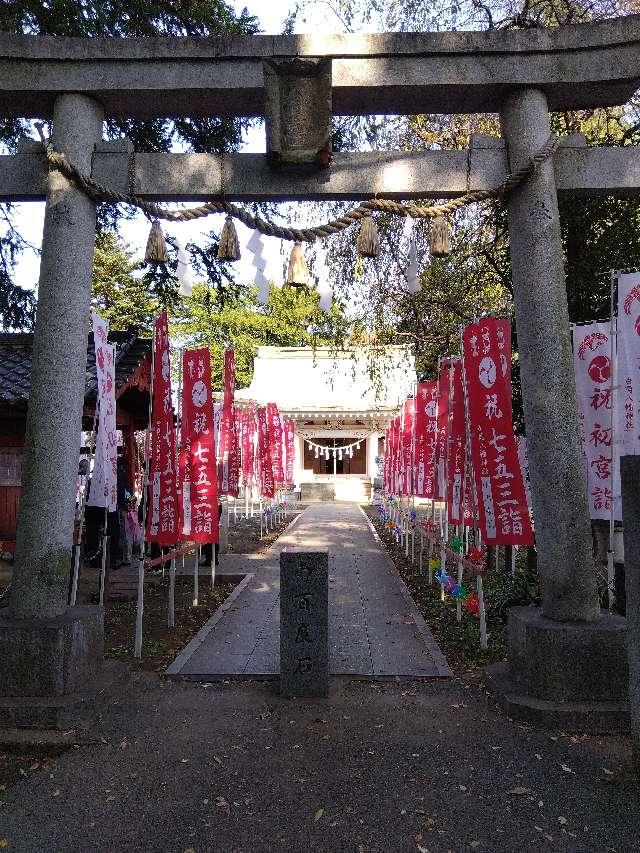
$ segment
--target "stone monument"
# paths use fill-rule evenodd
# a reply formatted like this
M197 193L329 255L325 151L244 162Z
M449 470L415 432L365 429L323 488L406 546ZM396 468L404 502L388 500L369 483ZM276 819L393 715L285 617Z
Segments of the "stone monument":
M280 693L286 697L327 697L329 689L328 650L328 554L323 552L282 551L280 558Z

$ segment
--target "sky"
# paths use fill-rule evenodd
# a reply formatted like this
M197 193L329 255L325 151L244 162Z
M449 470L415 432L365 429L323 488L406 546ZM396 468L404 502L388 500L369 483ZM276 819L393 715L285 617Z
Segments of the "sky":
M244 8L259 19L262 31L269 34L275 34L282 31L283 22L293 3L287 0L236 0L233 4L238 14ZM17 229L28 242L40 247L44 213L44 203L31 203L15 205L15 221ZM221 231L223 215L214 215L193 223L175 224L163 224L164 232L181 239L183 243L197 242L212 228ZM142 259L149 230L148 220L139 214L134 220L122 223L120 235L134 253L134 257ZM339 29L338 22L330 16L321 2L296 24L296 32L330 33ZM15 271L15 281L25 287L35 287L38 281L39 269L39 256L28 250L22 254ZM265 237L265 255L269 263L268 272L277 276L283 268L285 250L280 240ZM265 152L264 127L260 123L249 130L241 150L248 152ZM243 250L243 258L234 266L238 280L246 280L253 275L249 252ZM251 233L243 224L236 223L242 251ZM295 224L306 226L314 223L302 209Z

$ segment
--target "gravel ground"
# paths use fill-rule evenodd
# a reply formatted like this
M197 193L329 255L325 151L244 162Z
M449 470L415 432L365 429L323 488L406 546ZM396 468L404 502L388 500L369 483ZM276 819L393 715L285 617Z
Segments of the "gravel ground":
M12 853L19 851L147 851L245 853L269 851L348 851L352 853L494 851L640 851L640 787L630 779L628 743L620 739L578 737L535 730L511 722L495 708L475 675L443 684L400 682L336 682L329 701L289 701L280 699L266 683L178 684L139 672L113 695L92 734L92 743L75 748L0 794L0 846Z

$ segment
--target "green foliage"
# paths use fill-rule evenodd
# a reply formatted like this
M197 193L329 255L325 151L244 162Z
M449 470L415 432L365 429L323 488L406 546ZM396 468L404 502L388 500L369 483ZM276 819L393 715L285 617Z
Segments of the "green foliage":
M158 311L159 303L149 292L148 285L144 278L139 275L140 265L132 260L132 255L125 244L109 231L98 233L94 260L92 306L108 323L110 328L116 330L137 326L143 334L150 334L154 314Z
M258 21L244 10L237 16L230 4L221 0L100 0L91 3L84 0L3 0L0 11L0 32L81 37L143 37L164 36L205 37L258 32ZM245 119L211 118L156 119L145 121L109 118L104 125L106 138L126 136L132 140L136 151L169 151L174 146L193 151L223 153L236 149L249 122ZM35 315L35 297L17 285L13 278L15 258L25 248L19 234L11 226L0 238L0 324L6 327L29 328ZM10 152L14 152L18 140L32 135L29 122L18 118L0 120L0 143ZM113 228L122 217L131 216L129 211L102 204L98 209L98 230ZM147 283L159 296L161 301L170 299L172 290L169 286L170 272L161 270L156 278L148 275ZM1 211L10 217L10 206L0 206Z
M485 590L491 605L491 613L492 617L506 622L509 608L519 606L540 605L541 601L539 578L537 572L532 572L525 568L516 572L515 576L505 572L491 572L486 576Z
M192 297L184 299L182 314L175 317L171 325L171 332L187 347L208 347L212 354L212 367L214 387L221 385L223 364L222 357L224 347L234 347L236 362L236 379L238 387L246 387L251 381L256 348L261 345L278 346L319 346L332 344L342 321L337 307L329 315L318 310L319 297L315 291L271 287L270 303L264 307L257 302L257 289L246 288L222 301L215 291L205 285L195 285Z

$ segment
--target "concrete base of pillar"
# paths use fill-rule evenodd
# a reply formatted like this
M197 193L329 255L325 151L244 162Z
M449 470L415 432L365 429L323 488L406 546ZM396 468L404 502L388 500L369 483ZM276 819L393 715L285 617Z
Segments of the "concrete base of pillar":
M593 732L624 731L629 728L628 690L628 672L625 643L626 625L622 617L606 613L594 623L562 623L546 619L539 608L521 607L510 610L508 630L509 664L496 664L487 670L487 682L508 714L514 718L549 727Z
M44 728L68 728L82 713L101 669L103 653L103 609L98 607L74 607L58 617L41 620L18 620L8 615L0 617L0 727L9 728L33 727Z

